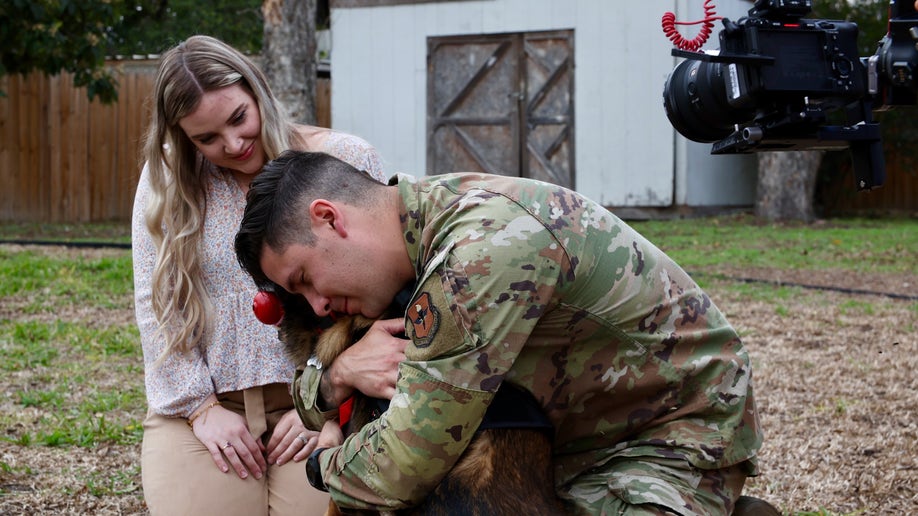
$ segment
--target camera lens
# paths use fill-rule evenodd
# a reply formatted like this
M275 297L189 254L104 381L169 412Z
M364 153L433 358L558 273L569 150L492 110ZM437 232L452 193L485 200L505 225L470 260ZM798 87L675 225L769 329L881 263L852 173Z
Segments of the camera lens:
M713 142L729 136L734 130L734 125L752 118L746 110L735 108L728 103L724 70L724 65L696 60L687 60L682 62L672 71L665 84L663 97L666 114L674 128L685 137L696 142Z

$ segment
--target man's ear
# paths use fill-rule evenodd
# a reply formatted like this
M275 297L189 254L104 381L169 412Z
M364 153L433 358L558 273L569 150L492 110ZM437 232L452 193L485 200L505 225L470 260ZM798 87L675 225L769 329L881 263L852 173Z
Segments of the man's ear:
M330 201L323 199L316 199L309 205L309 213L312 226L314 232L321 230L324 227L329 227L341 236L346 236L346 230L344 222L343 214L338 205Z

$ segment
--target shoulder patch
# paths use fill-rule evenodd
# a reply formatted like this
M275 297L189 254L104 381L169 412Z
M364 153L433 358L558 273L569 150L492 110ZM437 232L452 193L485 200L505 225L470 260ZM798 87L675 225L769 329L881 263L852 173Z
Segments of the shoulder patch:
M433 304L431 296L428 292L422 292L408 305L406 314L411 324L411 335L414 345L418 348L427 348L431 343L436 334L439 329L441 314L439 309Z

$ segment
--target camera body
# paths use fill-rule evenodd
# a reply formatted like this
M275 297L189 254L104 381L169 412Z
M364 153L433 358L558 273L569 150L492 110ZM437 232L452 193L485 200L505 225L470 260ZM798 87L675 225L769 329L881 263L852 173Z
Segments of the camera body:
M688 58L673 69L664 86L664 106L670 122L679 133L693 141L713 142L712 155L764 151L823 149L851 149L858 189L867 190L882 185L885 173L879 125L871 119L875 103L884 108L894 105L914 104L916 99L915 72L918 65L918 22L913 5L897 0L907 12L901 16L898 9L890 18L890 33L881 41L877 53L869 58L858 57L856 24L846 21L805 19L812 6L811 0L757 0L747 16L735 22L724 18L719 53L704 53L673 50L673 55Z

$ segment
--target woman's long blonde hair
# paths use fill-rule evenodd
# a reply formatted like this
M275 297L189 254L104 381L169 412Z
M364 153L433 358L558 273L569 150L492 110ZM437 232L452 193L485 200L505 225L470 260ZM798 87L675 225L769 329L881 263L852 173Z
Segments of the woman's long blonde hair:
M185 352L204 342L213 308L203 280L200 247L206 210L205 199L206 175L215 171L214 165L204 159L179 125L179 121L196 109L204 93L237 84L249 91L257 102L262 123L261 137L267 160L272 159L288 148L295 137L295 127L272 92L262 72L251 60L227 44L209 36L192 36L162 55L154 87L152 116L145 142L144 155L148 168L150 192L145 211L145 223L157 247L157 252L152 279L152 307L159 323L159 332L167 340L161 359L175 352Z

